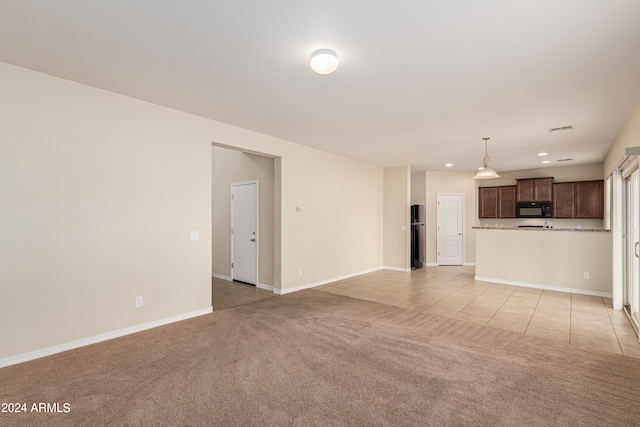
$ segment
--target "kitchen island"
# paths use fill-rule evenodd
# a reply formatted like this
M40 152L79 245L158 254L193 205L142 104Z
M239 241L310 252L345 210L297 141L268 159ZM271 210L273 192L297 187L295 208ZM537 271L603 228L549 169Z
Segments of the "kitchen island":
M559 228L474 227L476 237L476 266L475 279L481 281L601 296L611 297L612 287L612 236L610 230L598 229Z

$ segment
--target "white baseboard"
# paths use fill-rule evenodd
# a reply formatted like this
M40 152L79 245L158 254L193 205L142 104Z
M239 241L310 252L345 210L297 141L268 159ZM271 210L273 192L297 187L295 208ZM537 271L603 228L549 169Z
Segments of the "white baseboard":
M214 273L212 275L213 278L217 278L219 279L228 281L232 281L232 278L229 276L222 275Z
M130 327L66 343L9 357L0 360L0 368L9 366L52 355L58 353L82 347L150 329L172 323L203 315L209 314L213 312L213 308L210 307L205 309L183 314Z
M266 290L275 292L273 286L259 283L256 286L257 288Z
M435 267L440 266L439 264L435 263L426 263L428 264L424 264L428 267ZM463 263L462 266L475 266L475 263ZM450 266L448 265L441 265L444 267L448 267ZM457 265L452 265L450 267L454 267ZM459 266L458 264L457 266Z
M575 288L558 287L554 286L513 281L498 279L475 276L474 279L478 281L489 282L500 284L502 284L547 290L548 290L594 296L612 298L612 293L593 291Z
M382 267L378 267L376 268L362 271L350 274L329 279L297 286L292 288L282 289L273 288L273 292L279 295L282 295L294 292L319 286L337 281L346 279L381 270L384 268Z

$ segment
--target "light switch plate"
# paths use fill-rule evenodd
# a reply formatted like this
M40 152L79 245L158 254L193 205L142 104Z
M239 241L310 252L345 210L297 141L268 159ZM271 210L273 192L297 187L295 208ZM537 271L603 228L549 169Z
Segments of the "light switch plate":
M195 241L199 240L199 231L190 231L190 232L189 236L191 241Z

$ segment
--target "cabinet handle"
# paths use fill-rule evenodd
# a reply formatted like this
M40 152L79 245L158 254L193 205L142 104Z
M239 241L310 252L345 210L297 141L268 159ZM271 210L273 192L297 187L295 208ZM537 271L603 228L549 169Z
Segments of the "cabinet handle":
M638 252L638 248L640 244L640 242L636 242L635 245L635 250L634 248L635 256L638 258L640 258L640 256Z

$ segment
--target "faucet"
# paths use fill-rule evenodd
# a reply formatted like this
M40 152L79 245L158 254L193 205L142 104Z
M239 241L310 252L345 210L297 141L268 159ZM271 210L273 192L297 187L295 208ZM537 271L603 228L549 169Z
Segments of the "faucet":
M552 228L551 223L549 220L546 220L544 223L543 228L546 229L550 229Z

